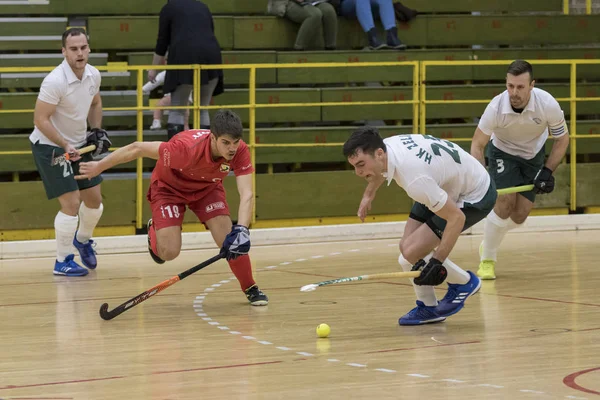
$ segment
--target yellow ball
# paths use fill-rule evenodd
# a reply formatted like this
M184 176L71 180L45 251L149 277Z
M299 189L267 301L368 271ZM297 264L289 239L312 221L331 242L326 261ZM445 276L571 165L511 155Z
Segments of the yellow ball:
M328 324L323 323L319 325L318 325L316 329L316 332L319 338L324 338L328 337L331 331L331 330Z

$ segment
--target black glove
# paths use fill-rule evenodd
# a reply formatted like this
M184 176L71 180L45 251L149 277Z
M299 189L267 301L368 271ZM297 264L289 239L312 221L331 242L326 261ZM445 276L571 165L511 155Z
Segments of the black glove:
M248 228L242 225L234 225L230 233L226 236L220 253L224 253L227 260L231 260L248 253L251 245L250 240L250 234Z
M544 166L542 169L540 169L534 179L534 189L537 194L551 193L554 189L555 183L555 179L553 176L553 171L548 168Z
M109 151L109 149L112 145L112 143L108 137L107 132L100 128L93 128L87 137L86 146L92 145L96 145L96 149L91 153L94 158L100 155Z
M436 286L444 282L447 276L447 271L440 261L432 257L427 264L422 258L414 264L411 271L421 271L421 275L414 279L414 283L421 286Z

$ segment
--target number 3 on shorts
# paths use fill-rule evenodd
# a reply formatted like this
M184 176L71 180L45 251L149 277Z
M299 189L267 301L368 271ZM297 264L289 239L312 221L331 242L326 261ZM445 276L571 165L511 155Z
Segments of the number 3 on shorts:
M165 205L167 206L162 206L160 207L162 214L163 218L179 218L180 214L178 206L176 205L170 206L172 205Z
M502 159L496 159L497 165L497 173L501 173L503 172L505 168Z

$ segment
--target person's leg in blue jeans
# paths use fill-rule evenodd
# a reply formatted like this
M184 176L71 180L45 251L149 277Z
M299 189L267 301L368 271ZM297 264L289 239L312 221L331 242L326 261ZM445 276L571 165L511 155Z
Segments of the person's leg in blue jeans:
M364 31L368 34L369 46L372 50L387 47L377 39L377 32L375 26L373 17L374 13L378 14L386 31L387 41L387 45L393 48L402 48L406 47L400 41L397 36L397 31L395 21L395 17L392 0L342 0L342 15L349 17L356 17Z
M377 32L375 26L371 7L370 0L343 0L341 4L341 13L344 17L351 18L357 18L364 32L367 32L369 47L372 49L377 49L386 48L385 44L381 43L377 37Z
M392 48L399 49L407 47L398 39L396 25L395 14L392 0L370 0L371 8L373 13L378 13L383 26L386 32L387 45ZM367 1L365 0L356 0L359 1Z

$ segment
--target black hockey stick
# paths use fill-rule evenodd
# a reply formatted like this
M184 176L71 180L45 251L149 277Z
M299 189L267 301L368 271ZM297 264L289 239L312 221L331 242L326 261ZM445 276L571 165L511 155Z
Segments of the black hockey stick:
M153 296L181 280L194 273L225 257L225 253L219 253L219 254L185 271L175 276L164 281L140 294L120 305L108 312L108 304L106 303L102 304L99 312L102 319L106 320L110 320L121 314L131 308Z

